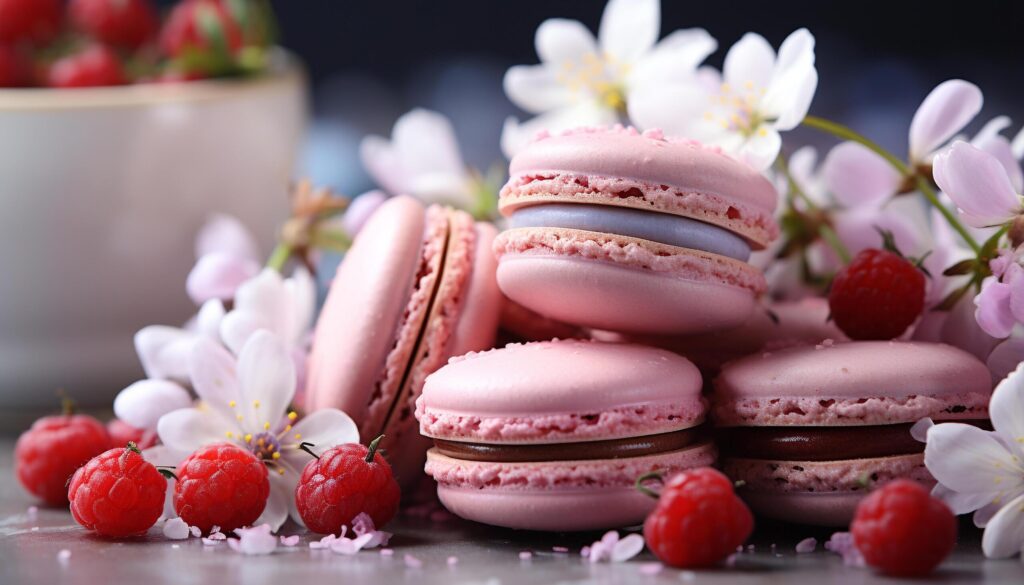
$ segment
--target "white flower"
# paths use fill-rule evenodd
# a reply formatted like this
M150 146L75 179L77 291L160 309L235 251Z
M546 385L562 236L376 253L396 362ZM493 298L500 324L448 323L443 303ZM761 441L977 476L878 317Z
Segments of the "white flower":
M147 450L147 459L162 465L177 465L185 455L204 445L227 441L251 451L266 462L270 471L271 492L266 508L257 523L267 523L276 531L290 514L295 521L301 523L294 504L294 490L303 468L310 460L310 455L299 448L304 443L312 443L319 452L339 444L359 442L357 426L345 413L334 409L316 411L295 423L296 413L287 411L295 393L296 383L295 366L288 348L283 341L269 331L259 330L250 336L236 358L222 346L209 339L199 339L193 348L190 364L192 384L201 401L200 407L176 410L161 417L157 429L164 447Z
M290 278L284 278L276 270L267 268L240 286L236 292L233 310L224 316L220 324L220 336L226 346L237 355L254 332L261 329L267 330L279 337L290 348L303 347L312 324L316 298L316 286L309 272L303 266L297 266Z
M730 49L725 59L721 80L710 92L706 80L679 84L672 87L653 87L630 96L628 105L630 118L641 128L662 128L666 133L697 139L709 144L717 145L760 170L765 169L773 163L781 147L780 131L786 131L798 126L807 113L817 86L813 35L807 29L799 29L788 36L782 44L777 55L768 42L760 35L748 33Z
M393 127L391 140L378 136L366 136L359 147L364 168L389 195L409 195L429 203L446 203L462 209L472 209L476 202L478 184L463 161L452 125L442 114L424 109L415 109L400 117Z
M230 300L238 286L258 273L261 265L259 249L254 236L237 218L223 214L214 214L207 222L197 236L196 245L197 262L188 276L186 286L189 296L199 305L211 299Z
M717 48L717 42L703 29L677 30L659 42L660 22L660 0L609 0L602 16L597 38L579 21L549 18L536 31L535 45L541 64L533 66L516 66L509 69L504 78L504 90L511 101L536 117L521 124L514 118L507 119L502 135L502 149L510 158L541 130L555 132L579 126L612 124L620 121L637 92L659 93L669 84L694 82L698 65Z
M1024 436L1024 364L1022 364L997 386L991 398L989 412L994 430L990 432L963 423L945 423L932 426L926 434L925 465L939 483L933 493L944 500L956 514L974 513L975 524L985 529L982 542L983 553L989 558L1005 558L1019 553L1024 545Z

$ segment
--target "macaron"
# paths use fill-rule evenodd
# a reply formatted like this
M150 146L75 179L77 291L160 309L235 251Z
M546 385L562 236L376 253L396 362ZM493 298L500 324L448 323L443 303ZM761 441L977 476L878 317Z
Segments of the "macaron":
M680 334L728 328L742 324L754 309L755 299L767 287L762 272L747 262L752 249L762 249L778 236L774 214L778 192L759 172L716 149L688 140L667 138L659 132L619 127L577 129L557 135L541 135L511 160L510 178L500 193L499 208L510 228L498 235L494 247L499 260L497 277L500 288L511 299L536 312L556 320L592 328L641 333Z
M411 485L422 476L423 457L430 443L418 435L413 409L427 375L444 365L450 356L492 347L503 300L495 281L495 261L490 249L497 231L488 223L475 223L467 213L440 206L426 207L414 198L402 196L389 199L370 217L337 270L316 326L309 363L306 406L309 411L330 407L344 410L357 422L363 443L385 434L383 446L401 484Z
M866 341L793 348L753 355L726 365L714 385L712 413L723 455L723 469L732 479L744 482L738 493L762 516L794 522L827 526L847 526L861 498L876 487L897 478L908 478L930 486L935 484L923 463L924 444L911 437L911 426L922 418L985 424L992 383L987 367L972 355L948 345L915 342Z
M827 341L834 342L848 341L847 337L829 318L829 308L826 298L810 297L800 300L759 303L745 323L733 328L712 332L673 336L629 335L604 331L592 331L591 336L596 339L617 342L632 342L664 348L687 357L703 372L708 383L717 375L725 363L757 352L770 351L801 345L812 345Z
M635 489L635 479L653 470L669 474L689 468L713 464L716 450L700 431L707 411L698 370L685 358L657 348L579 340L517 344L455 358L428 378L416 412L422 434L435 440L427 456L426 470L438 483L438 497L447 509L465 519L508 528L554 531L605 529L641 523L656 503Z

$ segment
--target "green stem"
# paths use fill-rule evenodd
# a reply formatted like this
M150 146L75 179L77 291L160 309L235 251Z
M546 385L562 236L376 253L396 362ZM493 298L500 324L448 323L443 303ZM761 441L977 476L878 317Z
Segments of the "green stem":
M843 264L849 264L852 258L849 251L839 238L835 231L827 224L822 222L819 227L818 231L823 240L833 249Z
M266 264L266 267L271 268L279 272L281 272L285 264L290 257L292 252L290 246L282 242L277 244Z
M806 116L802 124L846 140L850 140L863 145L880 156L892 165L901 175L908 176L912 174L911 169L901 160L876 143L844 125L815 116Z
M822 220L818 228L818 232L823 241L831 247L844 264L848 264L851 259L851 255L846 247L832 228ZM818 209L817 204L809 197L795 180L791 174L788 167L788 163L781 151L777 160L777 165L786 178L790 193L794 194L802 200L809 210L814 211Z
M658 471L651 471L640 476L636 479L634 485L636 489L645 495L654 499L660 499L660 494L648 488L644 484L644 482L654 480L662 482L664 478L662 472Z
M951 211L939 202L937 195L927 180L901 160L873 141L844 125L814 116L806 116L802 124L846 140L854 141L864 146L884 159L903 176L913 178L918 188L931 205L936 209L976 254L982 249L977 242Z
M313 235L311 243L318 248L322 248L338 252L345 252L351 247L352 239L346 234L340 231L321 229L317 229Z

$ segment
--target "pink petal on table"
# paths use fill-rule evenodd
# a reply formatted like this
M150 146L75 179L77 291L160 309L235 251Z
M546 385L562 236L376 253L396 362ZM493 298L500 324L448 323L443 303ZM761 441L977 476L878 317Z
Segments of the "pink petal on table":
M933 162L933 176L937 184L959 209L962 219L971 226L980 227L1000 225L1011 219L1021 211L1021 202L1003 165L993 156L963 141L956 141L953 145L937 154Z
M795 552L799 554L803 554L810 553L814 552L817 546L817 541L814 537L809 537L802 540L796 544L795 548Z
M294 547L299 543L300 539L300 535L292 535L288 536L280 535L280 544L287 547Z
M942 83L932 90L919 107L912 120L909 132L910 158L915 162L926 162L927 156L967 125L981 109L983 101L982 91L974 84L958 79L953 79Z
M418 569L422 568L423 564L422 560L414 556L409 554L404 554L404 562L407 567L414 569Z

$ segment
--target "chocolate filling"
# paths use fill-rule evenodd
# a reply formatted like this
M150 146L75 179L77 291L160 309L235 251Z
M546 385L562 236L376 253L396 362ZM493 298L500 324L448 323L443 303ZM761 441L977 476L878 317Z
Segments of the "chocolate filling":
M699 429L692 428L666 433L637 437L587 442L548 444L491 444L458 442L439 439L434 439L435 447L440 453L456 459L476 461L505 462L531 462L587 460L634 457L678 450L693 444L699 439Z
M721 450L727 456L757 459L792 461L826 461L881 457L919 453L923 452L925 444L914 439L910 433L911 424L902 424L867 426L814 427L741 427L724 429L719 439ZM988 421L975 420L971 421L955 421L985 428L990 427Z

